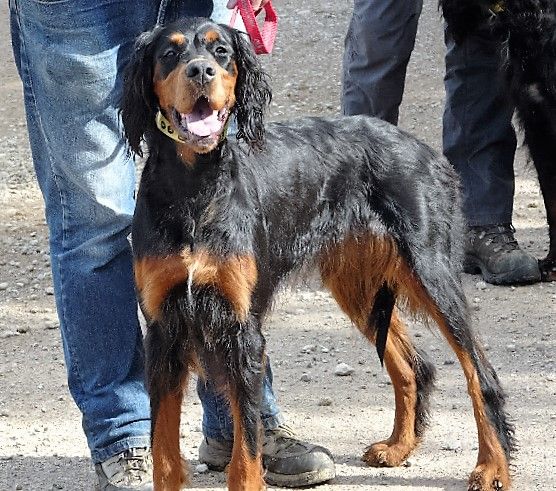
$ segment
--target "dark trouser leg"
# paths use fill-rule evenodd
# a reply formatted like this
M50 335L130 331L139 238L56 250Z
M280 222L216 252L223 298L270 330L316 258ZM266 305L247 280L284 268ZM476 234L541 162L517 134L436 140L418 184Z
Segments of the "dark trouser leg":
M414 45L418 21L422 6L422 0L355 0L353 13L346 38L343 65L343 85L342 110L345 115L366 114L378 117L397 125L399 108L403 94L407 65Z
M443 146L445 155L455 167L461 177L464 197L463 206L468 225L473 226L511 222L512 216L514 188L513 162L516 145L516 137L511 121L514 108L504 91L504 83L500 70L499 46L490 36L488 32L477 32L471 34L458 44L447 34L446 74L445 78L446 100L443 124Z

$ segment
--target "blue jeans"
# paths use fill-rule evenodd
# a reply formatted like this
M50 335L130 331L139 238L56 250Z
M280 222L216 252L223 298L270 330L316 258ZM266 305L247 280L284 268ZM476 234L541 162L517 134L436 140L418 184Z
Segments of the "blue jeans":
M199 379L197 385L197 392L204 408L202 427L204 436L219 440L233 440L233 425L229 413L229 405L227 400L221 395L216 392L211 386ZM276 429L284 420L282 415L278 407L277 402L272 389L273 377L269 359L267 356L266 373L263 382L263 398L260 409L262 424L265 429Z
M445 79L446 101L443 122L443 152L459 173L463 186L463 210L469 226L511 222L514 186L513 163L516 141L511 121L514 107L504 95L503 82L499 74L499 50L494 41L484 32L476 32L467 37L464 43L457 44L447 35L446 75ZM407 65L414 46L419 16L423 0L354 0L354 9L345 43L343 66L343 90L342 105L344 114L368 114L397 124L400 103L403 95Z
M144 386L142 337L139 326L132 271L132 258L128 236L134 207L135 169L133 160L127 155L117 108L122 88L122 71L130 55L136 35L155 26L159 5L157 1L145 0L131 4L126 0L9 0L14 55L23 84L26 113L34 166L45 204L49 235L52 272L70 391L83 416L83 426L94 462L101 462L127 448L150 445L150 415L149 398ZM167 21L183 15L211 16L212 1L172 0L166 11ZM224 421L210 419L222 403L210 389L201 393L207 427L216 428ZM270 383L267 379L264 396L273 416L280 417ZM226 22L225 0L217 4L220 18Z

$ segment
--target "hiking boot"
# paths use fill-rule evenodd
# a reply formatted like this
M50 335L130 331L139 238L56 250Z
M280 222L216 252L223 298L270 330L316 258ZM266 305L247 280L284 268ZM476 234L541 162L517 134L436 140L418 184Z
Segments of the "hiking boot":
M266 472L264 478L268 485L283 487L298 487L314 485L328 481L335 477L335 467L332 456L326 448L298 440L292 430L285 424L276 429L265 431L262 451L263 455L263 466ZM222 471L227 466L231 459L233 441L221 441L205 437L199 448L199 461L205 464L212 470Z
M470 227L466 235L465 246L464 271L471 274L476 274L480 273L485 281L494 284L524 284L540 281L540 272L537 260L522 250L519 246L514 236L515 230L511 224L494 224L494 225Z
M99 464L95 464L95 470L99 480L99 491L153 491L152 470L152 457L150 449L146 448L131 448Z

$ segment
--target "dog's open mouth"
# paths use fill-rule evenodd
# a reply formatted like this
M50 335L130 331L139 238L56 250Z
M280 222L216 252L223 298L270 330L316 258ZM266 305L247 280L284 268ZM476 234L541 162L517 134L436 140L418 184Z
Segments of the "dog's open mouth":
M198 99L190 113L181 113L174 109L174 117L176 125L181 132L188 138L201 142L206 141L207 143L219 137L225 126L229 111L227 107L217 110L212 109L207 98L203 96Z

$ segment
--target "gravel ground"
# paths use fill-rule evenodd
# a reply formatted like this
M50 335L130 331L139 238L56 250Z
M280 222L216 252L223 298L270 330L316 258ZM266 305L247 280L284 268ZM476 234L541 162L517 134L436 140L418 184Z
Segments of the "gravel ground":
M475 427L461 369L441 337L419 325L410 326L418 344L429 351L439 370L438 388L432 404L433 420L424 442L405 466L397 469L364 468L359 459L365 446L390 434L393 417L393 395L387 375L381 368L374 352L351 327L325 291L304 286L284 290L266 327L275 375L275 387L289 422L303 438L327 445L336 457L338 477L322 490L448 490L465 489L465 481L474 464L477 452ZM0 339L0 490L93 490L94 475L76 409L68 392L52 291L47 236L41 199L33 174L22 107L21 90L9 44L7 5L0 4L0 92L3 102L0 106ZM520 447L513 465L516 490L556 489L552 480L556 455L556 411L555 406L556 378L554 318L556 311L556 283L518 287L493 287L472 276L465 276L465 288L471 304L474 325L488 348L488 354L509 394L509 410L515 420ZM341 52L352 1L275 1L281 20L275 53L264 61L273 78L274 96L271 119L281 119L308 114L333 114L339 110ZM400 125L439 149L441 132L443 55L442 26L434 0L426 0L417 43L410 67ZM546 254L547 241L544 211L535 176L521 148L517 160L517 189L514 221L521 244L538 258ZM193 392L184 405L182 452L195 469L200 432L200 406ZM223 474L209 472L193 475L192 489L221 489L225 483ZM338 376L333 373L339 363L346 363L353 369L350 375Z

